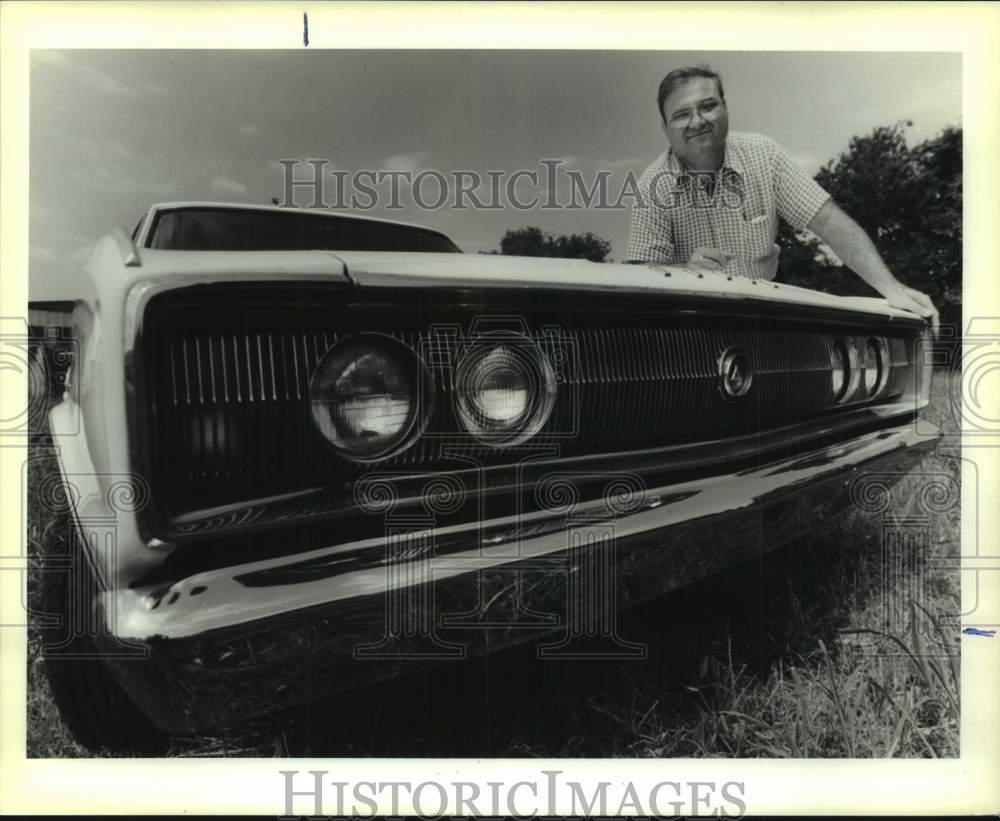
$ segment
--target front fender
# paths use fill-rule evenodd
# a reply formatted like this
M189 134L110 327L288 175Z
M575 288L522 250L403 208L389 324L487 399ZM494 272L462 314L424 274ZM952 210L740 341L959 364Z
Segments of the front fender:
M89 445L86 420L80 425L82 410L71 396L67 396L49 412L49 420L62 484L81 549L88 552L100 582L105 589L116 589L127 586L129 580L146 573L160 564L167 551L150 549L141 539L135 515L149 499L148 487L144 478L123 470L116 471L97 468Z

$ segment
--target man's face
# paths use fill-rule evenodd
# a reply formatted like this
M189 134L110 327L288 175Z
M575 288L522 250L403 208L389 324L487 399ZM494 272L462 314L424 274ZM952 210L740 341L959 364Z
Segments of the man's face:
M721 99L714 78L696 77L685 82L668 95L663 104L663 130L676 155L692 170L716 170L722 161L725 142L728 132L728 114L725 104Z

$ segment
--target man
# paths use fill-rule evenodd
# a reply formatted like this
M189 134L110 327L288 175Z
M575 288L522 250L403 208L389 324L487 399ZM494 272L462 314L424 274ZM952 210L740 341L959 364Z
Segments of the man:
M658 262L690 265L749 278L773 279L777 270L779 247L775 244L779 215L797 230L808 229L819 236L847 266L884 296L891 305L930 319L936 335L939 315L929 297L900 283L889 271L869 237L791 157L779 144L762 135L729 131L728 116L721 77L706 66L680 68L667 74L660 85L657 102L669 148L639 178L639 198L633 210L627 257L632 262Z

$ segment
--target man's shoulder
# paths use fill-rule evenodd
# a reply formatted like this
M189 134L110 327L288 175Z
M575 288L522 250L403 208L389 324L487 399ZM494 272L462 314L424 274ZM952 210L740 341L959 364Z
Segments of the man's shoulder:
M667 170L671 167L671 152L669 148L664 151L654 160L650 163L640 175L639 182L647 182L658 173Z
M640 175L637 181L640 190L648 191L654 183L661 184L665 176L670 176L680 169L669 148L663 152L651 163L645 169Z
M772 138L763 134L752 132L731 131L727 137L727 141L730 145L749 150L753 150L767 152L772 152L780 148L779 144Z

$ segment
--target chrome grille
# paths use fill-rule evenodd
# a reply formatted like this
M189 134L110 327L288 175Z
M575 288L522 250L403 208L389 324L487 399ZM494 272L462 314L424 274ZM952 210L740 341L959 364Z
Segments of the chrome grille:
M557 365L561 381L554 414L529 451L544 443L570 453L721 436L807 417L831 406L829 337L806 333L606 328L532 337ZM341 335L331 332L267 332L202 336L174 335L164 342L162 354L169 378L161 382L157 418L158 442L184 458L171 460L171 480L286 478L290 490L297 475L310 482L356 470L338 459L313 430L308 411L308 383L313 368ZM450 411L453 389L450 367L433 367L439 408L428 434L414 447L384 464L429 465L447 453L497 460L513 453L487 449L461 434ZM753 396L740 403L726 402L718 389L717 359L730 346L742 349L755 365ZM430 334L391 334L420 352L434 349L451 363L468 339L464 336L434 339Z
M603 316L570 312L526 317L523 330L545 352L559 379L555 408L541 432L524 445L492 450L462 433L453 410L453 363L477 332L467 313L436 323L428 322L427 311L349 310L343 306L299 307L308 301L296 293L272 310L263 299L245 312L234 310L231 299L214 304L200 298L155 315L142 349L139 413L159 520L265 499L279 499L326 488L343 503L356 479L371 471L396 470L423 472L512 464L527 458L601 454L720 439L811 419L837 409L829 379L832 344L839 331L809 330L801 318L761 328L756 321L635 314L624 324L616 305ZM361 331L383 332L407 344L423 357L433 376L437 407L424 436L397 456L368 467L340 459L314 428L309 409L309 378L326 351L344 336ZM748 394L732 402L720 390L719 361L725 351L740 348L754 365L754 381ZM892 365L886 397L901 394L909 374L906 339L889 338Z

